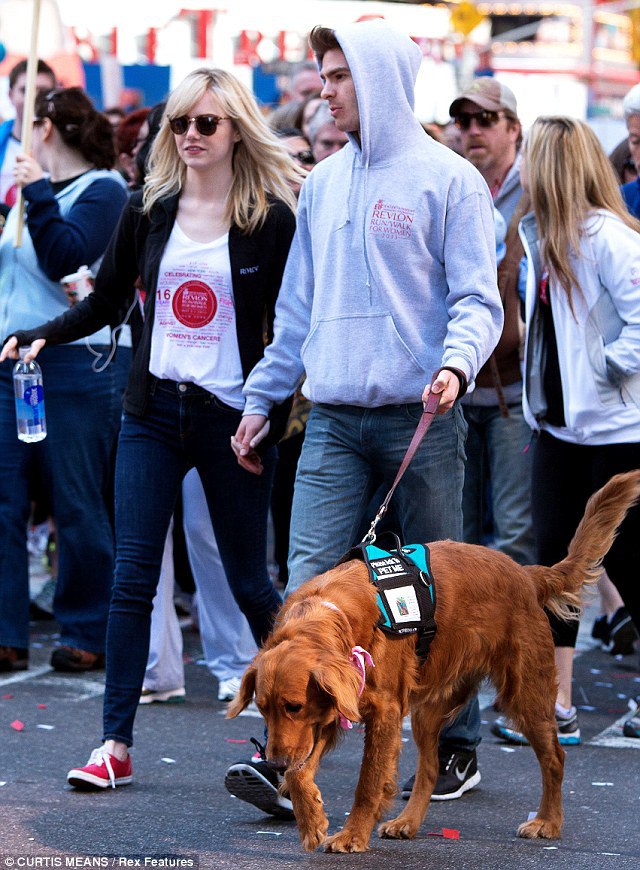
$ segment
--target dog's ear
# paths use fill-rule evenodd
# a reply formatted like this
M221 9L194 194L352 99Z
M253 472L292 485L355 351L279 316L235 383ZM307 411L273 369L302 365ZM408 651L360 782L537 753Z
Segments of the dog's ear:
M352 722L360 721L359 706L358 702L360 686L360 676L349 661L321 664L315 668L312 675L320 691L331 698L332 703L340 714Z
M247 669L243 675L238 693L227 709L226 718L234 718L246 708L252 701L255 693L256 673L256 667L252 664Z

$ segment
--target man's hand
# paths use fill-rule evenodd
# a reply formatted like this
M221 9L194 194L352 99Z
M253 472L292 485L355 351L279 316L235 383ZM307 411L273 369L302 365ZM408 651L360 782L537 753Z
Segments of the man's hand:
M268 433L270 428L270 423L267 417L256 414L243 417L235 435L231 437L231 446L241 467L255 474L262 474L263 468L260 458L255 449Z
M441 369L432 385L427 385L424 390L422 397L422 402L426 403L428 397L432 391L441 394L440 402L437 410L437 414L443 414L452 408L455 401L458 395L460 384L459 379L455 373L445 369Z
M5 344L0 353L0 363L8 358L17 360L19 357L18 345L15 336L11 336ZM36 339L31 345L29 351L25 357L25 362L29 362L35 359L39 352L46 344L46 339Z

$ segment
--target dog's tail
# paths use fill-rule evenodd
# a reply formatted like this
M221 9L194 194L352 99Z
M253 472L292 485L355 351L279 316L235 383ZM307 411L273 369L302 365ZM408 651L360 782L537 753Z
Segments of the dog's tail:
M612 545L618 530L628 511L640 499L640 470L614 476L599 490L592 495L587 504L584 515L569 546L567 557L551 568L530 567L538 586L539 603L561 619L577 619L584 604L584 589L594 586L600 575L602 561Z

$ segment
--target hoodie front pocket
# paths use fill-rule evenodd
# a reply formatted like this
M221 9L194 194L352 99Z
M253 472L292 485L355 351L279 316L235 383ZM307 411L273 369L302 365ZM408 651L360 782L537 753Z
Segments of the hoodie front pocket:
M350 315L317 320L301 350L302 362L307 373L315 401L358 403L371 402L377 404L392 403L403 381L415 379L419 375L426 384L426 372L399 333L390 314Z

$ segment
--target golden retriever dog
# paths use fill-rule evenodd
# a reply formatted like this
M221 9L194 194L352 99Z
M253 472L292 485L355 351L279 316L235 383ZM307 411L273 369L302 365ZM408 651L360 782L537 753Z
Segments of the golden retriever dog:
M501 553L479 546L443 541L430 544L432 571L437 591L437 632L424 664L415 654L416 634L392 637L379 630L376 592L361 561L349 561L306 583L288 597L278 616L274 630L243 676L240 691L228 709L228 717L237 716L254 698L268 728L267 763L284 775L304 848L311 851L322 844L328 852L360 852L367 849L374 824L379 821L395 794L402 719L411 710L412 731L419 751L414 791L400 816L379 825L378 834L385 838L414 838L426 813L438 772L438 737L443 724L457 713L485 677L491 678L502 711L514 721L535 751L542 774L542 795L537 816L519 826L518 837L559 838L563 818L561 796L564 755L558 741L554 706L557 684L552 635L543 607L565 618L582 604L582 587L596 582L602 562L627 511L640 495L640 471L615 476L590 499L565 559L552 567L522 567ZM322 756L334 746L346 720L365 724L364 752L353 807L342 830L327 838L328 823L314 778ZM354 664L354 647L368 651L375 667Z

